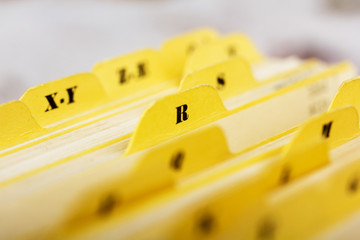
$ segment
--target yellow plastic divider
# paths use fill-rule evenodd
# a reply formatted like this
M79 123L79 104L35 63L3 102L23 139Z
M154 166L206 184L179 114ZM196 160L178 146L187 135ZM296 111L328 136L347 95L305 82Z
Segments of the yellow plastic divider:
M338 124L334 124L335 120L336 122L341 121L338 119L345 119L350 126L354 126L355 120L351 120L352 117L356 116L356 113L354 116L354 109L346 110L339 115L330 116L330 115L325 118L326 122L316 122L316 126L317 126L322 130L315 129L323 137L318 137L316 138L322 140L312 148L308 148L309 153L312 152L309 156L315 153L320 157L314 163L306 165L300 165L305 164L299 160L306 159L307 155L304 155L298 158L290 158L295 159L291 166L301 171L296 171L290 177L300 176L327 163L327 157L321 153L326 153L326 141L322 141L329 138L324 138L324 136L335 137L334 139L336 140L345 136L347 136L351 129L356 129L353 127L349 128L349 131L344 133L345 135L340 134L337 130L331 129L338 126ZM156 113L162 114L167 116L168 121L175 120L175 125L178 120L178 111L176 107L178 103L183 103L182 99L180 98L181 94L186 94L182 96L190 97L190 95L196 93L193 91L202 91L198 89L207 89L203 92L207 94L202 95L202 97L209 96L211 97L208 99L204 98L199 99L206 99L208 104L210 100L210 104L205 106L212 106L203 114L210 114L209 116L217 120L219 116L234 113L232 112L226 112L226 110L223 106L219 97L216 92L214 88L210 86L201 86L199 87L190 89L186 91L170 96L172 106L166 106L166 110L173 111L175 110L175 117L167 115L165 112L159 112L161 108L155 109L155 113L150 114L150 119L160 120L164 118L160 115L158 119ZM349 64L341 64L327 72L318 76L309 79L301 83L297 84L297 86L292 86L283 91L288 91L294 88L308 84L330 76L332 74L339 74L345 69L349 68ZM178 131L170 131L168 135L160 141L165 141L183 133L191 130L192 124L200 124L196 122L190 124L185 128L179 128ZM271 175L271 179L276 179L276 183L279 184L279 175L284 174L284 163L280 162L281 164L271 168L271 172L275 175ZM108 198L105 196L103 199L104 202L100 201L101 205L97 199L96 205L92 203L89 209L93 209L89 212L93 212L97 209L101 209L103 208L98 206L107 206L108 200L109 199L114 203L118 203L117 197L112 199L112 197ZM191 112L187 112L188 110L181 106L180 111L180 120L181 120L178 124L185 122L192 116ZM184 155L179 155L177 151L173 151L174 156L171 162L176 169L176 166L180 166ZM267 181L266 186L257 188L259 190L259 194L263 194L266 189L272 188L275 186L271 185L274 181ZM167 127L162 122L158 121L154 121L158 125L145 125L150 129L154 131L159 131L154 127ZM161 186L170 186L168 185L162 185L163 181L161 176L156 176L154 182L149 181L149 185L153 186L153 182L156 186L160 181ZM125 199L128 200L136 196L135 192L130 192L129 190L129 195L125 194ZM139 189L134 189L140 191L147 190L146 184ZM288 154L294 152L289 150L284 158L289 155ZM170 178L166 177L164 182L168 183L168 179L172 179ZM332 121L334 125L329 126L329 121ZM160 166L160 168L166 168L165 164ZM146 164L145 163L143 170L147 170ZM156 166L156 163L152 163L148 162L153 166ZM218 134L214 134L215 138L219 136ZM272 96L274 96L281 93L277 93ZM161 104L160 100L159 106L163 106ZM243 168L247 165L243 165L241 167ZM166 159L168 162L169 160L167 157ZM168 176L167 173L163 175ZM268 97L264 98L268 100ZM239 109L235 110L239 112ZM308 128L310 129L314 129L316 128ZM226 157L226 151L224 151ZM278 171L274 171L275 168ZM293 151L296 153L298 151ZM103 207L106 209L108 207ZM188 98L184 98L185 100Z
M341 106L348 105L352 105L356 108L359 113L360 111L360 98L358 97L360 90L360 77L356 77L358 78L351 79L347 81L343 82L338 91L330 106L330 110Z
M81 73L47 83L28 89L19 100L26 104L39 125L44 127L48 125L71 117L100 105L107 101L107 97L102 86L96 77L89 73Z
M359 128L357 123L358 115L354 107L348 106L325 113L306 122L298 130L292 141L287 145L277 150L260 156L262 162L271 161L259 168L256 164L240 170L245 170L243 178L236 178L225 187L221 188L214 186L212 191L210 186L217 181L241 174L238 167L232 165L230 171L218 172L207 177L207 180L202 180L202 185L191 183L199 188L207 187L208 191L203 190L203 196L197 198L189 204L184 206L174 213L176 217L169 217L155 224L162 224L162 230L155 233L157 237L169 237L175 239L197 239L201 237L224 238L229 231L231 238L235 236L247 239L257 239L257 235L267 234L261 225L269 219L277 225L285 225L283 217L295 213L299 215L287 216L286 226L282 228L287 237L279 237L275 239L287 239L300 236L294 229L304 229L301 222L306 221L306 216L299 220L302 209L306 209L306 204L313 206L308 199L293 196L289 202L290 206L284 206L280 203L276 203L276 198L268 203L271 207L262 204L264 197L272 190L279 191L290 182L329 164L328 151L327 145L341 141L346 141L359 134ZM167 197L167 202L183 196L186 192L176 189L173 198ZM145 229L135 234L136 238L143 236L152 236L150 229ZM330 132L323 133L323 127L329 120L337 123L330 127ZM205 228L202 223L203 216L211 222ZM346 191L341 194L334 194L338 199L346 197ZM339 213L335 204L327 208ZM346 183L341 180L340 184L342 192ZM313 193L314 189L310 189L307 193L307 198ZM321 210L315 212L323 212L320 201L316 203ZM326 191L332 188L324 187L320 192ZM344 134L340 133L343 127L347 128ZM253 223L253 218L261 220ZM360 172L355 168L352 172ZM151 209L151 204L145 209ZM304 204L301 209L298 204ZM162 201L155 201L159 205ZM293 222L292 227L288 222ZM187 187L193 192L193 188ZM308 215L312 211L306 211ZM237 224L240 218L241 224ZM325 198L321 200L326 202ZM330 218L327 222L331 222Z
M106 110L98 107L115 99L127 98L130 95L138 93L159 83L172 82L166 86L176 86L174 79L181 77L173 69L165 67L167 61L165 58L166 53L149 49L145 49L131 54L100 63L95 66L92 73L84 73L78 74L43 84L29 89L24 94L20 100L26 104L38 125L46 129L39 132L37 129L26 129L24 133L31 131L38 131L30 136L41 136L71 125L92 116L105 111ZM174 58L184 62L184 55L185 49L192 45L200 46L212 41L217 38L217 34L213 31L209 29L204 29L177 37L164 44L163 50L168 53L175 52ZM8 142L0 146L1 150L30 139L19 136L16 142ZM129 103L129 99L127 99L126 103ZM5 134L3 138L8 138ZM22 128L21 125L18 130Z
M50 134L47 138L42 138L27 145L35 144L36 142L40 142L52 137L50 135L57 130L73 125L74 129L82 126L74 123L84 121L83 125L91 124L85 120L94 117L117 107L128 104L150 94L154 94L156 90L162 90L176 86L172 76L168 75L168 71L162 64L162 54L152 50L145 50L110 61L110 63L103 63L96 66L94 71L104 78L99 80L93 73L83 73L77 74L33 87L27 90L20 99L29 109L34 121L43 128L41 132L36 128L31 128L27 129L28 125L20 126L16 126L18 135L16 141L11 142L7 141L0 145L1 150L34 138L42 136L46 134ZM131 70L137 71L135 76L128 72L130 78L134 77L130 83L127 81L120 83L122 73L116 72L119 74L117 79L120 87L112 86L112 81L106 77L107 71L112 70L117 71L116 67L127 67ZM151 86L164 82L164 86L151 90ZM9 133L9 130L4 131L3 139L10 137L4 133ZM13 119L4 117L4 121L13 121ZM136 65L134 70L131 68L131 64ZM122 98L124 101L116 101L117 98ZM20 109L18 115L22 114L23 109ZM28 132L33 132L30 138ZM142 66L142 61L147 64ZM58 131L55 135L62 134ZM22 133L18 130L24 129ZM27 137L22 137L26 133Z
M199 85L204 84L208 84L212 86L218 90L220 96L224 99L234 96L241 93L258 86L258 82L254 79L249 63L245 60L241 58L236 57L210 66L191 73L186 75L180 84L179 91L183 90Z
M161 50L163 54L170 69L171 68L175 75L181 77L184 71L184 67L187 59L198 47L205 45L212 42L218 38L218 33L212 29L207 28L203 28L186 33L168 40L162 45Z
M171 187L179 180L226 160L232 156L227 147L226 139L220 128L214 126L209 128L199 129L190 134L181 136L161 144L157 147L136 156L130 156L124 161L131 162L131 166L127 168L126 173L121 175L115 170L113 164L106 164L102 167L109 168L106 174L99 175L97 179L104 179L103 183L101 188L93 189L82 189L84 193L82 198L77 198L73 205L75 215L68 215L72 218L66 222L75 222L79 219L97 215L107 214L103 208L109 195L120 205L125 205L142 198L147 198L148 195L163 189ZM79 179L89 177L92 173L89 171L79 176ZM118 160L117 164L122 164ZM112 180L108 180L111 175ZM211 148L208 146L217 146Z
M322 73L267 95L250 103L228 111L224 107L218 93L215 88L210 85L202 85L189 89L183 91L159 100L145 111L136 129L133 134L125 154L128 155L135 152L155 145L163 141L216 120L232 114L241 110L276 97L302 86L338 75L343 74L349 70L353 69L353 66L347 62L343 62ZM322 87L321 83L320 86L314 85L314 88ZM309 91L313 91L311 88Z
M148 88L159 83L175 79L181 77L171 72L171 70L166 68L166 63L161 52L151 49L145 49L133 53L96 64L92 71L94 75L98 77L104 87L106 92L112 100L125 97L129 95Z
M28 107L22 102L16 100L0 105L0 132L0 145L2 148L9 147L20 142L24 140L29 140L41 134L44 130L38 124L31 113Z
M125 154L127 155L143 149L147 147L153 146L163 141L168 140L177 135L194 129L221 118L227 112L216 90L209 85L202 85L163 98L157 101L145 111L135 131L134 132Z
M215 63L217 63L233 57L241 57L245 59L251 63L258 63L264 60L264 56L257 50L255 46L248 37L242 34L233 34L221 38L216 41L200 47L196 49L193 53L188 59L186 63L184 72L187 73Z

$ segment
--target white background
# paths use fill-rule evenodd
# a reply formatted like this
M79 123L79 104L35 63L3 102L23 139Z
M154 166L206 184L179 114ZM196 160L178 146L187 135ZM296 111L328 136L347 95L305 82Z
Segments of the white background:
M310 0L293 1L287 0L180 0L106 1L82 1L78 0L56 1L8 1L0 0L0 103L19 98L27 88L76 73L89 71L96 62L146 47L159 47L162 42L170 37L202 26L213 27L221 33L240 32L247 33L264 53L271 56L285 56L294 54L304 57L314 56L330 62L346 59L351 60L360 67L360 20L359 1L353 0L342 1Z

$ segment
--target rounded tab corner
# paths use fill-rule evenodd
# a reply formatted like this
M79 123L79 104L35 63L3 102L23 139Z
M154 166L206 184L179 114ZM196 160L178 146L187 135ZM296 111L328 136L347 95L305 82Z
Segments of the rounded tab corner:
M40 126L46 126L76 115L90 109L103 103L107 100L107 98L102 86L96 76L90 73L79 73L30 88L23 95L20 100L25 103Z
M211 85L202 85L190 89L167 96L155 102L145 111L136 128L125 154L127 155L152 146L199 127L216 120L223 116L227 111L223 104L221 99L216 90Z
M359 114L360 112L360 98L358 97L360 92L360 77L358 77L346 81L342 83L338 90L338 91L333 99L329 108L330 110L335 109L339 107L347 105L351 105L355 107L357 110Z
M33 117L28 107L21 101L17 100L0 105L0 116L1 114L0 123L0 149L6 148L26 140L28 140L29 136L37 133L42 130L42 129Z
M203 84L208 84L214 87L218 92L222 99L226 99L232 97L236 95L244 92L257 86L258 84L254 77L250 66L248 62L242 58L236 57L224 61L201 69L188 74L181 81L179 89L182 90L188 89L195 86Z
M100 81L105 89L106 92L111 99L118 99L135 93L148 88L159 83L169 81L174 79L174 74L166 67L164 57L162 53L153 49L144 49L142 50L99 63L94 66L92 72Z

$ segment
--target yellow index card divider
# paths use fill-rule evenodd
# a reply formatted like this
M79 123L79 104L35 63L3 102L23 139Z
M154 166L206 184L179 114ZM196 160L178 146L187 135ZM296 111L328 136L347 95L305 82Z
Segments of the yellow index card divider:
M353 68L347 64L338 64L327 71L323 73L283 89L276 93L269 95L245 105L239 106L230 111L225 111L222 103L215 103L211 95L216 95L216 102L220 99L214 88L208 85L207 88L211 88L213 93L209 95L205 94L189 96L185 94L186 98L182 99L183 97L181 93L176 94L176 104L181 104L176 106L171 106L172 102L167 105L165 100L160 105L155 103L157 107L156 111L151 110L146 112L143 118L153 122L144 123L140 120L137 130L135 127L137 123L133 123L129 132L136 132L132 139L130 135L120 137L127 140L120 143L119 155L123 153L122 149L128 148L128 154L153 146L161 142L186 132L192 129L218 120L226 135L230 139L229 146L232 152L238 152L254 145L294 127L300 124L309 117L318 112L324 111L328 108L328 104L331 100L333 95L342 81L350 75L352 77ZM40 166L39 161L26 169L32 169L26 175L19 177L25 171L8 171L7 179L9 179L8 184L13 181L21 181L39 171L33 171ZM195 102L195 109L202 105L199 115L189 113L188 108L193 108L193 106L186 106L189 97L192 104ZM217 105L221 105L224 113L218 114L215 109ZM53 158L44 158L40 156L43 161L42 163L50 164ZM318 103L320 99L321 105L313 111L312 107L314 103ZM111 151L103 152L104 159L110 156ZM57 166L46 167L46 173L51 168L56 172ZM79 153L83 149L79 144L80 147L72 148ZM91 162L89 155L85 154L83 159L87 159ZM158 106L169 106L164 111ZM111 142L106 142L102 146L106 146ZM144 117L150 112L150 117ZM84 169L89 165L83 164ZM167 99L174 99L172 96ZM97 154L95 150L92 154ZM279 116L283 116L279 120ZM270 122L272 127L269 127ZM60 162L59 166L63 164Z
M282 151L284 165L282 170L286 175L287 179L291 179L293 176L297 177L329 163L327 152L328 150L352 139L359 135L359 117L355 108L351 106L347 106L332 110L314 117L306 122L298 129L296 134L292 139L290 143L286 145Z
M200 46L204 45L213 41L218 38L218 33L212 29L204 28L186 33L168 40L162 45L161 50L164 55L165 60L166 58L166 63L170 69L174 72L174 74L180 78L183 74L186 61L189 55L191 55L194 50Z
M282 148L278 151L277 160L259 168L255 171L250 170L250 175L242 180L246 189L236 186L237 191L231 190L233 194L243 189L243 191L229 198L236 202L237 209L241 208L244 209L261 196L270 190L282 185L290 180L311 172L328 163L327 152L327 145L329 138L336 143L341 138L348 139L352 132L351 129L356 130L357 115L354 107L347 107L337 109L312 120L305 124L294 139L289 148ZM104 180L105 184L96 184L98 190L94 190L94 200L88 200L92 197L84 193L89 205L84 204L85 208L79 212L73 221L76 222L82 218L99 212L104 213L112 212L116 205L122 206L121 204L143 196L148 196L147 192L159 190L170 187L174 183L174 179L183 177L187 175L202 169L205 166L199 165L199 168L193 166L185 172L178 175L172 174L168 170L172 168L177 169L186 169L185 164L185 156L190 154L184 149L181 155L179 149L183 149L181 143L172 142L174 147L172 150L164 150L171 145L166 145L163 150L154 148L152 153L149 153L148 158L138 161L134 168L129 168L119 160L120 167L116 167L109 162L108 170L101 171L105 177L117 176L112 180L107 182ZM250 164L243 164L242 166L232 167L223 172L218 172L202 181L202 182L209 186L211 181L219 180L229 175L236 175L237 171L241 169L245 171ZM181 136L184 144L188 144L193 147L195 142L203 144L212 150L210 143L188 138L184 136L193 136L190 134ZM212 135L211 132L202 135L214 144L219 143L212 140L224 138L215 131ZM224 147L219 147L225 151L218 152L222 157L218 156L218 161L222 161L232 157ZM123 180L126 186L123 190L129 189L125 194L115 191ZM165 175L158 176L156 175L153 180L149 177L148 182L142 183L145 176L151 175L163 173ZM341 126L340 122L351 127L342 134L339 129ZM269 158L276 155L268 155L257 161L252 161L255 163L266 162ZM88 176L98 176L102 178L100 174L91 174L87 176L83 175L83 179L92 179ZM215 158L209 158L215 161L209 161L210 165L218 163ZM120 170L125 168L131 171L125 171L126 174L121 174ZM255 184L251 181L250 187L248 182L249 178L256 180ZM216 156L217 154L207 150L210 155ZM158 166L157 161L163 161L162 166ZM132 187L135 181L139 187L138 188ZM178 191L186 192L186 190L177 188ZM226 141L220 140L220 146L226 145L221 143ZM205 162L207 154L200 162ZM68 183L65 190L70 191ZM205 150L201 147L198 151L202 152ZM334 125L328 126L330 120ZM73 193L79 193L79 190L74 190ZM222 219L228 219L226 216L220 217ZM261 181L256 179L261 175ZM74 182L84 182L79 179ZM249 195L247 191L251 191L251 198ZM184 219L194 219L188 216ZM131 159L135 154L127 158ZM220 202L223 204L229 200ZM192 188L196 183L189 186ZM307 145L304 141L310 142ZM239 176L244 174L241 171ZM73 209L80 209L80 206ZM184 208L184 212L189 211ZM144 165L140 164L145 161ZM310 144L313 142L317 144Z
M162 53L158 51L150 49L145 49L133 53L96 64L92 71L94 75L98 77L104 87L106 92L111 99L117 99L148 89L148 88L157 84L171 81L179 77L173 72L165 67L166 65ZM177 85L174 83L173 88Z
M128 155L135 152L155 145L163 141L168 140L176 136L214 121L224 116L227 112L216 89L209 85L203 85L167 96L157 101L146 110L140 120L133 134L125 154Z
M109 215L117 209L122 212L137 201L148 200L151 194L157 195L160 191L172 188L178 180L232 158L236 157L227 150L226 138L220 128L213 126L209 126L181 136L159 145L144 152L140 152L123 159L117 159L103 165L101 171L94 169L83 174L76 179L72 179L56 188L57 193L66 192L73 194L71 204L67 209L74 214L66 220L62 218L62 224L67 224L67 228L74 230L78 227L77 223L91 221L95 218L100 219L105 215ZM352 132L351 129L358 130L356 124L358 117L353 107L348 106L337 109L310 120L301 127L288 147L282 148L276 160L269 160L275 155L266 154L261 156L262 165L246 165L240 163L241 167L229 165L227 171L214 172L198 182L175 188L175 196L180 197L195 186L211 186L212 182L217 181L232 175L243 175L241 171L245 171L244 177L241 178L241 182L234 182L229 192L213 192L214 196L226 196L214 202L215 197L194 202L191 207L184 209L184 212L200 210L194 207L202 208L205 204L214 217L227 221L223 224L231 226L234 215L230 218L231 213L221 210L227 206L232 206L237 209L236 214L241 214L262 196L272 190L319 168L328 164L327 147L328 140L327 135L332 137L332 142L341 139L348 139ZM179 229L182 239L196 238L191 231L185 232L183 224L192 226L196 220L193 215L186 215L183 222L176 218L180 225ZM54 209L58 208L56 204L65 206L64 203L38 195L37 199L45 199ZM329 121L336 122L329 130L323 133L323 126ZM344 134L340 134L341 124L352 125ZM77 186L71 187L70 181L85 184L85 188ZM90 176L97 176L96 183ZM250 170L254 166L257 170ZM86 185L89 181L94 183ZM38 202L43 205L40 200L35 200ZM49 194L55 198L55 194Z
M321 114L310 119L297 128L296 133L290 142L282 147L261 154L253 158L247 160L243 160L241 164L245 166L250 166L268 159L272 158L277 155L281 156L280 160L274 162L273 167L267 166L272 169L269 174L278 175L281 182L285 182L303 175L329 163L327 154L328 150L338 146L359 136L359 119L358 114L355 108L351 106L345 106Z
M313 118L304 123L297 131L291 142L282 149L282 157L266 167L265 171L258 172L248 178L259 179L252 182L248 181L238 182L239 186L233 186L234 192L229 192L229 198L224 193L224 198L219 199L209 204L208 208L221 209L221 211L217 211L217 219L225 219L219 228L223 228L223 232L219 234L219 238L226 236L226 232L234 234L243 239L258 239L254 236L264 235L261 222L267 221L269 217L273 220L274 214L274 209L270 208L264 209L263 200L269 190L280 191L287 188L287 186L275 189L276 185L281 186L295 178L299 180L289 184L291 185L301 182L300 177L310 173L309 177L318 172L313 170L326 166L331 166L328 152L331 147L349 140L359 133L358 116L356 109L351 106L345 106L320 115ZM237 207L239 204L238 199L246 194L245 189L262 189L266 191L256 196L249 208ZM304 199L298 201L294 196L294 201L291 207L300 213L305 208L306 204L313 206L308 199L301 209L298 204L304 200ZM256 212L259 207L263 216L260 221L250 227L246 222L257 217ZM279 225L299 217L293 216L285 219L275 214L275 218ZM295 233L290 231L292 237L288 236L283 238L278 235L272 237L275 239L293 239L299 232ZM294 228L301 227L303 221L307 221L305 217L300 221L294 220L295 224ZM237 223L242 218L240 230ZM232 218L228 217L230 214L238 217ZM268 189L260 186L268 185ZM280 203L275 206L282 208ZM276 202L276 198L269 203ZM276 184L275 179L280 179ZM269 155L268 153L267 159L271 159ZM305 239L303 236L298 239ZM272 181L272 186L268 184ZM235 193L241 189L242 191ZM337 208L334 204L333 208Z
M260 222L267 216L271 218L272 223L276 228L274 232L278 239L309 239L322 230L329 227L333 224L340 221L354 212L359 209L359 204L360 196L358 188L360 172L360 162L358 157L356 160L328 169L321 174L311 176L303 182L296 183L290 188L283 191L276 192L266 200L263 207L258 207L254 213L259 216L254 221L255 226ZM256 227L251 228L258 231Z
M323 113L308 120L296 129L296 133L289 143L283 146L263 153L252 158L242 160L239 166L241 168L250 166L257 163L263 162L276 156L281 157L266 168L271 169L268 173L279 177L271 177L274 179L286 180L285 182L303 175L329 163L327 151L358 136L360 132L358 123L359 119L358 114L355 108L351 106L345 106Z
M208 237L224 236L229 229L235 230L234 224L236 220L243 217L246 221L254 207L261 202L264 196L272 190L280 189L294 179L298 179L306 174L311 173L329 163L328 150L327 146L331 141L348 140L352 134L358 132L357 120L358 116L355 109L351 105L323 114L308 121L298 130L291 143L286 147L281 147L281 153L276 159L274 154L262 154L262 163L252 165L241 170L233 165L228 167L232 171L214 172L205 179L199 180L205 184L199 186L196 182L192 184L200 188L186 196L184 191L180 194L174 194L173 206L180 205L181 200L176 204L177 198L190 198L190 194L194 193L192 201L176 210L172 209L172 215L165 217L157 222L153 217L157 225L161 225L163 230L157 232L157 238L194 239L199 239L199 235L204 234ZM208 229L203 229L199 225L202 215L206 215L212 222ZM337 123L328 128L323 132L323 127L329 120ZM140 231L140 236L149 236L151 227L144 231ZM341 129L348 124L353 126L341 133ZM170 209L166 204L172 204L169 199L162 207ZM245 235L249 232L246 227L242 227ZM139 238L139 232L134 234ZM201 193L196 196L196 191Z
M118 169L123 168L123 161L128 159L118 159L102 166L104 171L92 170L78 177L78 180L84 182L89 176L93 176L95 172L101 174L96 174L102 182L97 181L96 187L88 185L81 197L74 197L74 201L73 208L69 212L72 219L67 222L72 229L74 223L81 219L89 219L90 216L95 217L110 213L114 208L119 206L114 206L110 209L104 209L105 201L111 196L120 207L124 208L129 203L134 204L134 201L148 198L152 194L156 194L165 188L173 187L178 180L227 160L232 156L227 147L226 139L221 129L213 126L211 127L198 129L190 134L183 135L169 141L163 143L156 147L146 151L136 158L129 156L128 158L132 160L131 167L127 169L126 173L120 174ZM65 188L68 191L69 182Z
M218 40L198 48L189 57L185 66L185 73L190 72L215 63L220 62L233 57L241 57L245 59L251 63L256 63L260 62L264 60L264 56L257 50L252 42L245 35L239 34L234 34L218 39Z
M345 106L337 108L330 110L330 111L314 117L302 125L298 131L297 135L293 138L291 144L288 145L288 151L293 151L301 146L301 147L305 147L310 144L310 145L323 140L329 141L329 147L332 148L344 143L355 137L359 134L359 118L357 110L352 106ZM295 152L300 152L303 150L300 149Z
M0 136L0 149L3 149L33 138L39 136L44 130L38 124L31 113L29 109L23 102L16 100L0 105L0 127L1 131Z
M170 96L170 98L174 104L179 104L181 101L181 105L168 106L170 110L174 112L174 117L169 116L168 110L164 111L156 111L150 115L152 120L156 120L154 125L148 124L146 128L148 128L146 134L139 136L149 136L155 139L159 142L164 141L171 138L177 134L183 133L183 130L187 131L191 130L191 125L195 126L195 128L207 122L208 121L201 122L204 118L208 118L209 114L213 120L221 117L222 113L218 112L226 112L226 111L221 101L214 88L210 86L201 86L197 88L206 88L212 90L206 90L213 93L201 94L202 95L195 94L193 96L189 96L192 94L186 93L187 98L173 99L173 96ZM174 132L172 128L170 132L167 129L158 136L154 137L149 129L156 129L156 127L160 128L164 126L163 122L159 120L168 118L168 123L172 121L174 122L174 126L177 126L177 124L186 123L191 116L196 116L196 114L189 113L188 110L189 107L185 108L183 100L189 98L194 101L194 96L196 96L196 101L201 100L201 104L197 103L197 106L205 106L212 109L205 111L203 109L207 108L201 108L204 112L198 115L194 123L189 124L189 128L175 128L178 130ZM329 71L314 78L309 79L302 83L297 86L292 86L285 91L289 91L296 88L300 86L305 88L307 84L314 83L317 81L337 82L333 78L334 73L337 76L343 75L347 76L352 67L347 64L340 64L331 71ZM189 91L195 91L196 88L193 88L175 95L181 96L181 94ZM319 91L319 88L311 87L311 91ZM208 96L215 96L219 100L213 101L214 98ZM269 102L270 97L265 98L268 101L260 101L263 102ZM199 121L199 115L203 116ZM157 106L156 102L153 106ZM279 93L276 93L276 97ZM215 109L221 109L218 111ZM253 118L247 118L250 120ZM305 93L308 94L307 90ZM143 149L140 148L136 150ZM294 111L299 109L292 110ZM182 106L179 108L177 107Z
M249 64L246 60L236 57L231 59L206 67L188 74L184 77L180 84L179 91L183 90L199 85L204 84L208 84L212 86L218 90L220 96L224 99L231 97L256 87L258 84L254 78Z
M125 209L142 200L165 189L169 190L175 186L178 180L193 174L203 169L208 168L230 158L231 154L228 150L225 136L220 128L213 126L194 130L191 134L183 135L160 144L154 148L134 154L125 158L119 158L103 164L95 169L89 170L73 178L69 179L41 192L41 194L30 194L21 199L22 204L13 204L6 209L0 208L1 215L0 224L4 231L0 231L0 237L4 238L12 234L17 237L47 234L47 231L55 232L60 228L76 229L81 223L111 215L116 208ZM27 228L22 228L17 231L5 231L5 229L17 228L21 224L26 224ZM6 219L7 214L12 217L5 222L1 221ZM15 216L12 207L17 207ZM31 201L32 208L27 207ZM53 191L57 194L48 194Z
M47 83L28 89L23 95L20 100L26 104L39 125L44 127L51 124L73 117L76 115L100 105L107 101L107 97L99 81L93 74L87 73L81 73Z
M224 180L217 179L218 183L213 182L202 189L197 190L203 192L202 196L194 197L194 201L190 202L177 210L174 215L170 216L162 222L157 222L165 230L156 236L160 238L165 236L172 239L199 239L203 238L216 239L264 239L262 238L251 238L246 234L254 228L249 229L249 225L245 220L253 218L253 209L261 205L261 199L272 190L273 190L289 182L288 174L292 171L285 162L284 164L273 164L261 169L254 165L242 172L245 177L241 178L240 174L233 174L229 176L223 176ZM323 142L314 145L299 156L296 162L310 160L322 162L327 159L327 153L326 144ZM302 169L304 175L309 171L315 171L320 165L314 168L310 166L315 164L310 163L308 169ZM234 227L240 219L245 219L239 229ZM138 237L143 236L148 236L151 232L150 227ZM237 231L235 235L226 236L233 231ZM314 156L312 154L317 152L318 154ZM322 160L316 158L320 156ZM126 239L132 239L127 236ZM207 226L204 227L205 222ZM300 158L301 156L306 158Z
M263 198L261 203L254 206L249 217L243 216L242 221L238 221L237 225L232 227L233 234L244 234L242 238L247 239L255 233L261 231L260 227L266 219L271 220L271 225L275 226L271 232L275 239L311 239L320 232L333 226L360 209L359 207L360 193L359 188L360 170L359 151L354 152L350 151L345 154L340 153L341 151L336 149L331 152L333 163L320 171L314 173L301 180L293 183L283 189L278 189ZM358 148L358 144L351 149ZM242 224L251 223L246 226ZM324 239L317 237L313 239ZM315 159L316 155L310 159Z
M269 129L266 124L263 124L263 119L256 119L259 115L263 116L271 109L282 114L287 110L294 111L294 107L304 115L294 114L285 118L287 121L282 120L283 125L277 124L280 131L291 128L301 123L299 117L300 115L303 122L308 117L312 116L327 109L328 105L342 80L354 74L354 69L352 65L347 62L343 62L334 66L327 70L321 73L294 84L245 104L227 111L216 89L210 85L204 85L192 88L160 99L147 109L140 120L135 130L125 153L127 155L151 146L193 129L227 116L234 114L234 119L238 119L242 117L241 121L248 121L245 126L260 126L265 128L266 133L273 131L275 136L280 132L274 132L275 128ZM233 121L227 121L228 127L224 126L227 135L231 135L232 131L230 126L233 126ZM279 121L276 114L268 118L273 118L274 124ZM248 141L238 140L242 145L246 145ZM288 106L284 105L282 101L289 102ZM298 100L299 96L303 97L303 101ZM261 135L251 135L250 137L258 137ZM242 129L246 132L253 129ZM238 122L236 128L241 129ZM251 115L256 117L250 118Z
M316 59L310 59L305 61L297 68L283 72L265 80L259 82L254 76L251 67L247 60L240 57L235 57L199 69L185 75L183 79L181 80L179 88L180 91L202 84L207 84L211 85L217 89L222 99L230 98L254 88L261 86L269 86L268 89L274 91L285 87L295 83L301 80L309 77L326 69L325 65Z
M353 107L350 107L329 112L310 120L297 132L292 141L287 147L282 149L282 156L276 160L263 165L252 165L242 171L227 172L227 174L220 174L222 179L218 179L208 182L201 191L203 196L194 197L194 201L180 208L174 213L176 217L170 216L156 223L161 225L164 230L158 232L155 236L161 238L165 236L176 239L198 239L201 237L220 239L232 239L236 235L229 235L233 237L226 238L228 232L237 231L236 227L234 227L239 219L245 219L241 228L243 232L238 229L236 237L243 239L252 239L247 234L255 228L252 226L251 230L247 229L248 225L246 219L252 219L252 214L253 206L257 206L268 192L287 183L294 178L298 178L323 166L329 162L328 157L327 141L321 137L313 137L308 134L311 132L321 136L315 128L321 121L325 122L329 120L346 121L342 123L346 124L347 117L353 118L357 118L357 114ZM136 237L148 236L151 227L139 233L135 233ZM274 155L268 154L262 155L263 160L269 160L274 159ZM204 229L202 222L204 217L209 221L208 226ZM339 124L333 127L340 128Z
M359 95L360 91L360 77L352 79L351 79L347 81L343 82L339 89L330 106L330 110L341 106L348 105L353 105L357 110L359 114L360 112L360 99Z

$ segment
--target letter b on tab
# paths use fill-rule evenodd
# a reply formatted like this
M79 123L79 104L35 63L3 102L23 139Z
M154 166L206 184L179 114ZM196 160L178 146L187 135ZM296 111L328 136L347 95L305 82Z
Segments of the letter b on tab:
M227 111L224 106L215 88L209 85L201 85L160 99L150 106L144 113L134 133L133 134L125 154L130 154L135 152L155 145L159 143L170 139L186 132L197 128L214 121L226 115Z
M189 105L186 104L176 107L177 113L176 118L177 116L176 124L180 123L184 121L188 120L189 116L187 112L186 112L188 108L188 106Z

